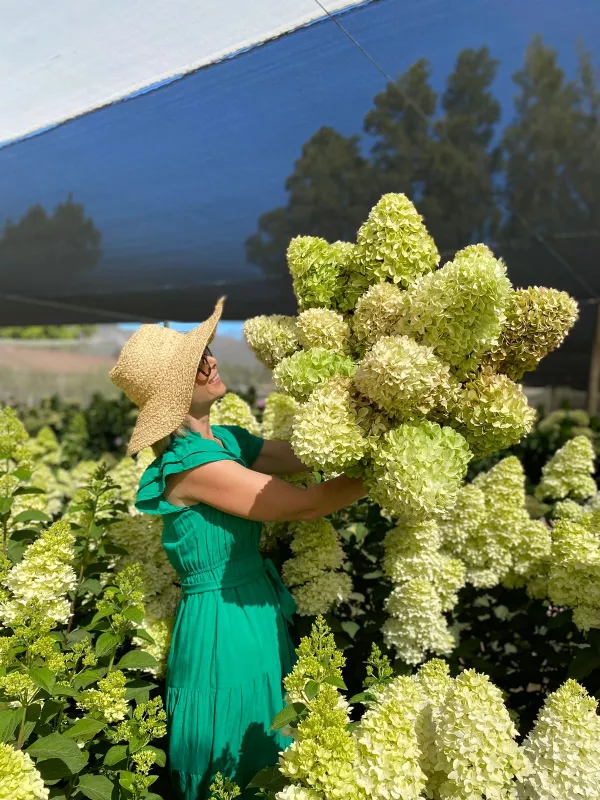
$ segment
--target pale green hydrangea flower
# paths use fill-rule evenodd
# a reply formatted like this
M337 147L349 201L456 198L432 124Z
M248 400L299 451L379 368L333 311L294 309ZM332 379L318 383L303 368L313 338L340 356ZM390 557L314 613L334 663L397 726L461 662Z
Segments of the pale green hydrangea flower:
M48 800L50 790L44 787L44 783L31 758L27 753L21 750L15 750L12 745L5 743L0 743L0 800Z
M374 344L379 338L393 333L397 323L403 313L407 294L394 283L385 282L374 284L358 300L352 319L352 330L355 346L359 352L363 353Z
M423 578L429 581L439 597L443 612L452 609L457 601L457 592L465 584L465 566L461 561L440 552L441 538L435 520L429 520L414 526L402 525L392 529L387 533L384 542L385 553L382 564L384 573L396 585L402 585L415 578Z
M583 500L591 497L596 494L597 488L593 479L595 454L593 446L587 437L579 436L568 441L543 467L541 480L536 490L536 496L542 500L548 499L557 500L568 498L576 500Z
M49 426L43 426L38 432L35 437L30 439L28 446L33 458L34 463L43 463L49 466L58 466L62 459L61 448L55 433Z
M321 572L318 576L300 586L294 587L292 593L297 605L297 613L302 616L313 616L328 611L343 602L347 602L352 591L352 581L350 575L342 571L333 571L327 570Z
M409 664L417 664L424 660L429 652L439 655L449 654L455 646L455 642L442 611L442 604L434 587L424 578L414 578L393 590L386 603L386 609L391 616L383 625L384 640L388 646L395 649L398 657Z
M396 332L410 336L423 344L432 346L441 359L451 365L461 380L476 369L484 353L498 342L504 319L504 311L507 304L511 285L506 273L506 268L484 244L472 245L457 253L454 259L435 272L423 276L408 290L403 313L396 327Z
M430 515L440 514L453 504L471 456L466 442L460 434L448 427L441 427L435 423L426 420L417 424L403 424L385 434L378 445L373 448L373 460L366 473L370 499L382 506L385 512L407 523L418 522Z
M308 789L294 784L290 784L275 794L275 800L324 800L323 795L312 789Z
M552 510L552 517L555 519L566 519L574 521L580 520L585 515L585 509L581 504L569 499L559 501L555 504Z
M232 392L228 392L224 397L212 406L210 413L210 421L211 425L230 425L242 427L255 436L261 436L261 428L253 413L249 404L236 394Z
M323 571L340 569L344 562L344 553L337 533L331 524L325 519L295 524L291 547L295 555L283 564L282 575L284 582L291 587L300 585L319 577ZM325 613L329 609L321 608L321 613Z
M329 800L349 800L356 797L356 782L353 768L356 761L356 742L347 729L348 721L348 708L334 687L324 683L316 696L310 703L308 716L302 720L297 729L295 741L280 754L279 768L282 774L295 782L321 793Z
M109 723L124 720L128 707L125 698L126 677L122 671L116 669L98 682L98 689L89 689L81 693L77 705L92 716L103 720Z
M410 285L420 276L435 269L439 263L440 257L432 237L428 234L422 218L411 201L404 194L385 194L371 211L367 220L360 228L357 235L356 256L357 260L372 283L389 279L405 288Z
M293 281L294 292L301 310L312 308L333 308L336 303L336 298L340 285L340 273L349 254L346 243L330 244L323 239L310 236L300 236L291 240L287 252L288 265Z
M314 681L320 684L328 678L341 678L346 661L345 657L336 647L334 636L324 620L323 616L319 615L312 627L309 635L302 638L296 651L298 658L291 672L284 680L288 703L303 702L308 702L304 692L307 681Z
M306 401L314 390L329 378L335 376L353 377L356 371L356 364L348 357L323 348L311 348L310 350L298 352L284 359L273 372L273 378L278 389L285 392L301 402Z
M514 380L520 380L527 371L534 370L542 358L552 351L558 348L578 318L578 303L566 293L555 289L543 287L530 287L511 291L506 311L506 320L499 343L492 351L489 357L489 361L497 371L504 373ZM583 425L589 425L589 421Z
M19 463L26 457L30 455L28 445L29 437L15 410L8 406L4 406L0 411L0 460L10 459Z
M262 315L247 320L244 324L243 330L246 341L258 360L271 370L284 358L294 353L300 346L296 321L293 317L281 315L266 316Z
M273 392L266 397L262 421L262 434L265 439L272 440L285 441L290 442L293 428L294 417L300 406L292 397L275 392Z
M552 532L553 541L548 580L548 597L557 605L569 606L576 612L576 623L585 630L596 626L600 620L600 542L586 525L568 520L558 520Z
M351 390L351 381L346 378L333 377L326 381L318 388L314 390L306 403L301 406L295 417L291 442L295 455L307 466L327 472L341 472L361 461L367 449L367 442L359 423Z
M583 687L569 679L565 684L547 698L533 728L524 743L523 750L532 767L530 773L524 777L519 790L519 799L524 800L571 800L575 798L597 798L600 785L600 718L597 712L597 701L590 697Z
M408 677L396 677L392 684L378 694L377 702L365 712L355 733L358 750L358 759L355 768L355 780L367 798L387 798L391 800L418 800L426 784L426 776L421 767L422 755L417 738L415 719L424 703L422 692L417 684Z
M350 327L348 321L340 314L332 310L323 308L311 308L300 313L297 323L301 345L306 350L315 347L325 348L339 353L346 354L350 353Z
M449 367L438 359L431 348L420 345L406 336L384 336L378 340L359 363L354 382L357 389L393 418L410 419L426 416L436 407L441 396L450 391Z
M501 691L491 683L488 677L471 670L466 670L452 682L436 721L436 741L438 756L436 768L444 774L444 780L439 783L439 800L454 800L458 798L496 798L500 800L512 800L515 795L515 781L527 773L528 765L515 740L517 731L504 704Z
M421 766L427 778L426 797L436 797L440 783L443 778L443 773L436 771L436 767L438 759L436 744L436 728L437 720L453 681L450 677L448 663L440 659L432 659L420 667L417 673L410 678L418 685L424 698L425 702L415 722L417 738L421 751Z
M48 620L65 623L69 620L70 604L66 596L76 586L76 577L73 567L75 539L67 522L59 521L41 533L38 539L25 550L22 561L15 565L4 579L3 584L11 593L11 599L4 603L0 609L0 614L5 625L9 625L22 614L27 614L27 608L33 602L40 604Z
M532 428L535 421L536 413L529 405L521 386L514 383L507 377L484 370L463 385L452 400L449 423L455 426L466 439L475 457L481 458L503 450L519 442Z

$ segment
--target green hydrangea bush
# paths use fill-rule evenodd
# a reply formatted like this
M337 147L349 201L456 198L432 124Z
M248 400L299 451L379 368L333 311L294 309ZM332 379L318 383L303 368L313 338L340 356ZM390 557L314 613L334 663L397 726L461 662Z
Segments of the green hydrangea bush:
M547 698L529 735L519 743L519 732L504 703L503 694L486 675L469 668L452 677L446 662L435 659L425 663L412 675L395 675L388 660L373 646L362 693L347 699L342 671L346 662L323 618L319 617L297 650L299 660L285 682L288 703L273 721L272 728L292 736L292 744L280 754L279 764L261 771L249 785L271 800L308 800L381 798L447 800L563 800L596 796L600 780L600 722L596 702L575 680L569 680Z
M36 439L30 439L12 409L0 410L0 524L2 531L0 570L0 797L10 800L35 800L80 798L122 800L159 799L151 789L157 778L156 768L165 766L166 755L156 744L166 733L166 716L150 673L159 669L159 661L149 652L155 645L144 608L173 576L164 576L164 567L155 551L161 535L154 529L141 539L154 542L154 552L143 547L131 529L130 509L140 471L148 460L146 454L137 462L130 458L110 469L106 463L81 469L67 481L58 465L62 462L56 443L43 428ZM111 475L122 478L121 487ZM139 548L126 551L124 544Z

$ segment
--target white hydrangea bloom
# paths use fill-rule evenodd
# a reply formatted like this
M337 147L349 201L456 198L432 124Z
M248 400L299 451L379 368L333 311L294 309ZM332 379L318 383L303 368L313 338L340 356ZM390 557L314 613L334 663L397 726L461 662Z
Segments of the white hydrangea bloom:
M347 601L352 591L352 582L350 576L344 572L322 571L317 577L300 586L294 587L292 594L297 604L297 614L307 616L314 616L339 604Z
M271 316L260 316L247 320L244 324L243 332L249 346L256 356L258 360L271 370L284 358L290 355L300 348L295 318L282 315L273 315Z
M417 664L424 660L428 652L440 655L449 654L456 644L442 612L442 604L434 587L425 578L415 578L394 589L387 601L386 608L390 616L383 628L384 639L387 645L395 649L398 657L409 664Z
M27 607L33 600L41 607L50 621L65 623L69 620L70 604L65 595L76 587L76 576L72 566L74 558L74 537L67 522L59 521L41 533L38 539L25 550L22 560L11 569L2 583L12 594L12 598L0 607L0 615L5 625L9 625L23 613L27 614Z
M406 293L393 283L384 282L373 285L358 299L352 320L352 329L356 348L362 353L374 344L380 337L392 334L404 308Z
M435 407L443 394L450 392L449 366L441 362L434 353L432 348L424 346L405 336L387 336L379 339L367 353L359 364L354 382L359 391L392 417L402 419L409 419L428 415Z
M273 392L266 397L262 421L262 435L266 440L290 441L292 434L294 417L301 405L291 397L279 393Z
M44 787L44 783L31 758L27 753L21 750L15 750L12 745L0 742L0 800L47 800L50 791Z
M341 472L358 463L363 457L368 445L358 420L350 387L351 383L349 378L338 377L329 379L319 388L315 389L306 403L300 408L295 417L291 442L295 453L302 462L308 466L328 472Z
M358 750L358 758L355 767L355 779L367 798L387 798L391 800L418 800L426 784L426 776L421 767L422 754L419 746L415 725L415 720L424 703L423 694L418 685L408 677L398 677L378 695L378 702L365 712L355 733Z
M178 580L177 574L169 562L161 542L163 522L161 517L141 514L134 517L122 517L121 520L108 528L108 538L111 543L127 550L127 555L120 556L116 559L115 568L120 571L127 566L136 563L140 564L142 577L144 582L144 592L146 600L161 592Z
M454 800L458 798L496 798L500 800L511 800L515 797L516 780L527 772L528 765L515 740L517 731L504 704L501 691L491 683L488 677L471 670L466 670L454 680L449 689L436 721L436 741L438 756L437 768L445 775L439 786L439 800Z
M346 319L340 314L330 309L322 308L310 308L300 313L297 322L300 341L303 348L307 350L313 347L320 347L341 353L350 353L350 327Z
M308 789L294 784L290 784L280 791L275 794L275 800L324 800L323 795L312 789Z
M559 500L567 498L582 500L592 497L597 493L597 488L593 479L595 455L593 446L587 436L578 436L568 441L547 463L542 470L542 478L536 490L536 496L542 500L546 499Z
M252 434L259 437L261 433L260 425L256 419L249 404L233 392L228 392L224 397L212 406L210 414L210 419L211 425L232 425L244 428Z
M600 796L600 718L597 712L597 703L576 681L570 680L546 699L533 729L525 740L523 750L532 768L519 787L519 799L524 800L574 800L578 798L592 799Z

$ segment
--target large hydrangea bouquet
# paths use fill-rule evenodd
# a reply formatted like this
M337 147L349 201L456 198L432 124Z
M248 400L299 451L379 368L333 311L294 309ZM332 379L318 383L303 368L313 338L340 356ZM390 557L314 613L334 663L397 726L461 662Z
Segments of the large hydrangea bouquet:
M342 473L364 477L371 498L399 527L387 537L385 571L395 588L389 600L386 639L407 660L417 664L428 650L442 655L453 646L444 617L471 566L442 550L442 533L436 527L454 507L470 458L487 456L517 443L532 427L535 415L517 381L549 352L559 346L577 318L577 303L565 293L545 288L513 289L504 266L484 244L470 245L441 267L438 251L414 205L402 194L387 194L374 207L353 243L333 243L312 237L298 237L289 244L288 261L299 309L298 317L260 316L245 322L245 337L259 360L271 369L280 394L270 416L271 429L291 442L298 457L311 468L327 476ZM497 563L482 564L483 571L504 569Z

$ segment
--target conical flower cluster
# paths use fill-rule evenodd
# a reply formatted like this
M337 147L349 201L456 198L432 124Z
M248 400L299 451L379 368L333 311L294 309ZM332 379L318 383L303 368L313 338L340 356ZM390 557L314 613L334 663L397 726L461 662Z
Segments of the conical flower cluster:
M595 468L594 464L595 456L593 445L586 436L577 436L566 443L545 465L542 472L542 478L536 490L536 496L541 500L561 500L567 498L578 500L583 500L591 497L598 491L592 476Z
M230 391L211 408L210 421L212 425L224 425L239 426L244 428L254 435L260 435L261 430L249 404L236 394Z

